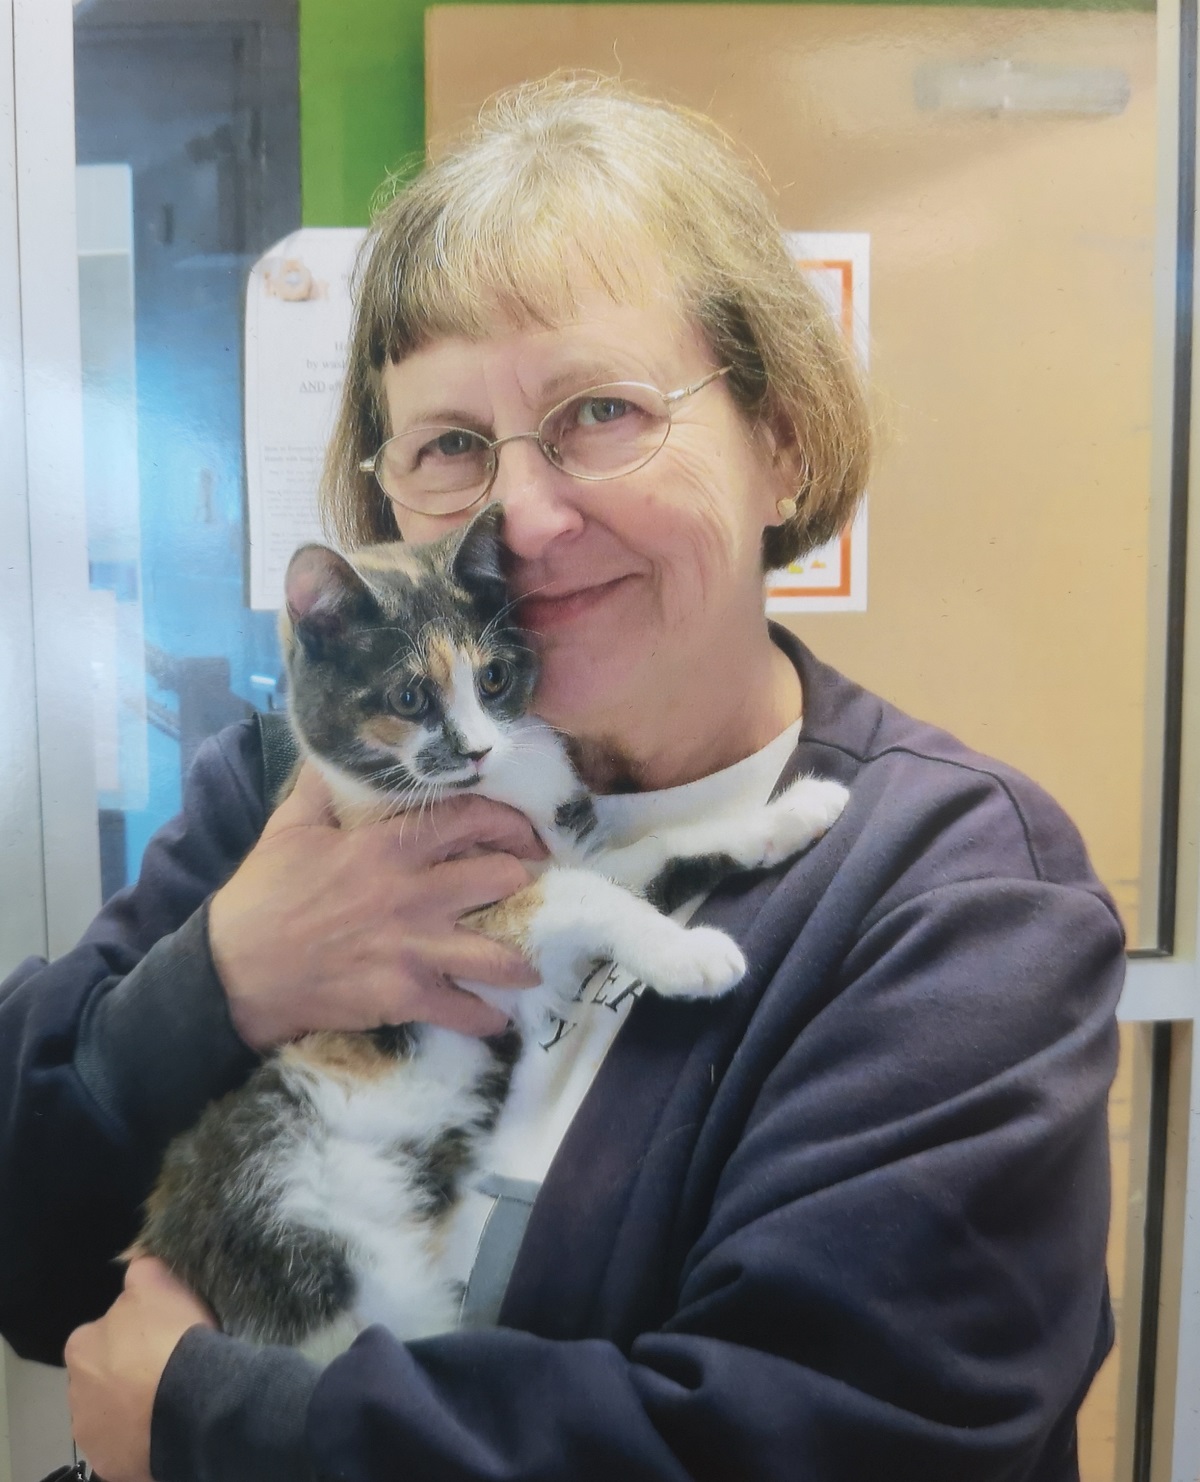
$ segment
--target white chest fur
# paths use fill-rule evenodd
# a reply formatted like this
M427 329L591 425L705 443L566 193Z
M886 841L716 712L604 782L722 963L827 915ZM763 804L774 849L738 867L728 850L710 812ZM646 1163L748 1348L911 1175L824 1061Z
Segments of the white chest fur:
M493 1060L482 1042L426 1025L419 1031L419 1051L373 1081L357 1081L292 1062L285 1069L290 1082L312 1108L288 1152L276 1165L279 1216L338 1239L345 1246L359 1291L353 1311L334 1333L321 1334L304 1348L316 1358L338 1351L361 1327L378 1322L407 1337L419 1337L455 1326L457 1295L440 1276L437 1226L427 1219L428 1190L419 1177L438 1137L484 1113L479 1087Z

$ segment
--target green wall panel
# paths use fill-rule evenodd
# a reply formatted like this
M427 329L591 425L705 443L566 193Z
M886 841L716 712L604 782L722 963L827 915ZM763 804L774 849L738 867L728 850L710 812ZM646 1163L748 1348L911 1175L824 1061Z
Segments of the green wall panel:
M389 173L411 167L424 141L423 0L301 0L299 9L302 197L303 220L306 225L331 226L366 224L372 198Z

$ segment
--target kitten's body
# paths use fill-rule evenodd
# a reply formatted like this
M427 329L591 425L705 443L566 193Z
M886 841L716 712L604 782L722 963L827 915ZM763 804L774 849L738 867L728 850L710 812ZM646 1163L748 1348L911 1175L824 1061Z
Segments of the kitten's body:
M160 1256L209 1301L225 1330L261 1343L291 1343L325 1356L374 1321L409 1339L454 1327L461 1293L438 1267L447 1221L504 1104L513 1069L531 1035L552 1017L569 1015L569 998L592 962L612 959L660 995L718 997L741 979L746 965L732 939L709 928L688 929L650 904L676 905L738 869L775 865L807 846L834 822L846 800L844 788L805 778L755 813L652 834L625 848L606 848L592 802L555 731L526 713L536 674L535 662L513 625L499 564L499 510L493 506L462 531L428 547L380 546L355 555L355 568L322 547L304 548L290 566L284 638L291 680L292 718L302 749L329 779L343 823L351 826L468 788L528 815L549 850L549 864L530 887L465 919L474 929L522 948L543 977L540 988L508 991L469 985L511 1014L512 1028L483 1042L435 1026L411 1025L360 1034L313 1034L285 1048L171 1145L138 1248Z

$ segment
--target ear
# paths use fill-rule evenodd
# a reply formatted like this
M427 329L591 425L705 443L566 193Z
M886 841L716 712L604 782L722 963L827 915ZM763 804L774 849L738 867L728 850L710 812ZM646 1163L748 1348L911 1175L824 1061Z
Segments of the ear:
M469 523L462 532L460 542L451 559L451 574L467 590L499 586L502 590L506 584L501 562L503 549L500 538L504 517L503 507L498 501L490 504Z
M329 644L341 638L353 620L367 617L377 611L377 605L367 585L346 559L327 547L313 544L301 547L291 558L285 578L286 610L297 638L311 658L323 657Z
M785 524L794 516L797 501L807 487L810 477L807 459L798 443L793 429L776 425L774 421L764 420L756 431L767 460L770 477L763 481L762 490L764 501L769 507L764 512L767 527Z

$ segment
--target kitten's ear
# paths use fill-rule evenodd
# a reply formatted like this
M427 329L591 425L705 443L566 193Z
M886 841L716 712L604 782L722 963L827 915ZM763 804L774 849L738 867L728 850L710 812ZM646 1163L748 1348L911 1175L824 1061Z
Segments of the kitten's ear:
M501 563L503 549L500 538L504 517L503 506L498 502L492 502L465 527L459 544L451 560L451 574L467 590L475 590L481 587L500 587L502 595L506 585Z
M297 638L311 657L320 657L330 643L340 638L353 620L367 618L376 611L377 605L367 585L346 559L327 547L314 544L300 547L291 558L285 578L286 611Z

